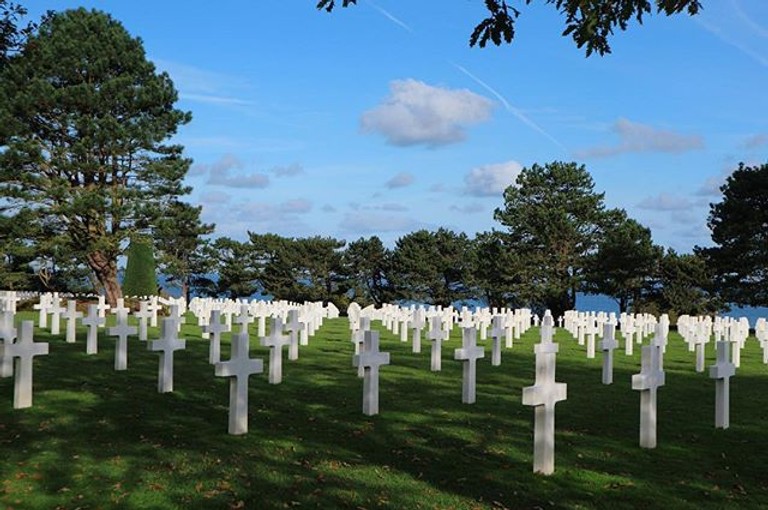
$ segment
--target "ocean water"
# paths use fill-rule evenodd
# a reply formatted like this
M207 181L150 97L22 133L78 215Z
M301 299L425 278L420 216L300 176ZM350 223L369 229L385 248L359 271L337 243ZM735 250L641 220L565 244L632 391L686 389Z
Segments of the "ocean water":
M603 295L592 295L578 293L576 301L576 310L581 311L596 311L615 312L618 316L619 310L618 303L610 297ZM768 308L764 307L739 307L733 306L729 312L724 312L718 315L726 317L740 318L745 317L749 320L750 326L753 329L758 318L764 318L768 319Z

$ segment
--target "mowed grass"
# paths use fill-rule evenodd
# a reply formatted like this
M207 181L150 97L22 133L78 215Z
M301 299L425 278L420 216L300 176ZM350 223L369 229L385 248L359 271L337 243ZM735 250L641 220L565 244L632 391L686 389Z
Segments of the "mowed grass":
M362 383L351 363L353 349L346 319L328 320L293 363L284 358L284 379L281 385L269 385L265 374L252 376L250 386L250 432L242 437L227 435L229 383L208 364L208 345L194 325L183 326L188 349L176 352L174 393L157 394L158 353L149 352L136 338L130 338L128 371L114 372L114 339L101 336L99 355L86 356L83 327L74 345L38 330L35 340L50 342L50 355L35 360L33 408L13 410L13 379L0 379L0 507L9 509L320 508L474 509L479 508L768 508L768 368L762 364L758 343L751 338L742 354L742 365L731 383L731 427L727 431L714 429L714 381L694 370L694 355L674 332L665 357L666 386L659 390L658 447L649 451L638 447L639 393L631 390L631 375L639 371L640 346L631 357L617 350L614 385L601 385L601 356L587 360L585 348L558 329L557 381L568 383L568 399L556 406L556 473L547 477L532 474L533 409L521 404L522 387L533 384L535 365L532 345L539 340L536 327L503 353L502 366L490 366L490 341L485 342L486 358L479 363L477 404L461 404L461 364L453 360L453 350L461 344L458 327L443 350L443 372L429 371L429 341L424 341L421 355L381 328L382 349L391 353L391 365L381 368L380 416L366 417L361 413ZM268 359L252 327L252 356ZM707 344L707 366L714 362L714 348ZM225 335L223 358L229 358L229 335ZM18 318L31 319L34 315L22 312Z

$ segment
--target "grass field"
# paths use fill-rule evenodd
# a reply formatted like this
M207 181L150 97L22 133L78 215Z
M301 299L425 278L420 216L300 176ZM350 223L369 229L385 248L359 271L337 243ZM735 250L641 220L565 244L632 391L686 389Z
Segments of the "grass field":
M187 350L176 352L174 393L156 393L158 356L131 337L127 372L113 371L114 339L101 338L99 355L86 356L83 328L75 345L40 331L35 340L50 342L50 355L36 358L34 408L13 411L13 379L0 379L0 507L9 509L322 508L472 509L477 508L768 508L768 367L762 365L758 344L751 338L742 354L742 366L731 382L731 429L714 429L714 381L694 371L694 356L673 332L665 358L666 386L659 390L658 448L646 451L638 447L639 393L631 390L631 374L639 372L640 348L630 358L617 350L614 385L601 385L601 358L586 360L585 349L563 331L558 329L557 381L568 383L568 399L556 407L556 473L548 478L532 474L533 408L521 406L521 388L534 382L533 346L539 331L533 327L511 350L504 350L501 367L490 366L489 342L478 368L477 404L461 405L461 365L451 358L461 339L458 327L443 351L443 372L430 373L428 341L418 356L390 333L382 331L382 349L391 353L392 364L381 368L380 416L366 417L361 412L362 384L351 364L352 350L346 318L327 321L294 363L284 360L282 385L268 385L265 373L250 379L250 432L244 436L227 435L228 380L215 377L207 360L208 346L195 326L184 326ZM251 356L268 357L253 335ZM712 343L707 345L707 366L714 362ZM222 358L229 358L228 338L226 334Z

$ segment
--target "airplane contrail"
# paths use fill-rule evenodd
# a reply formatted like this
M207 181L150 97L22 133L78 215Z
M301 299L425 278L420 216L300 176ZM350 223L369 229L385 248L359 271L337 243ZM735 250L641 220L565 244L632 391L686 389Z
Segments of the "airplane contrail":
M547 132L518 109L511 105L502 95L489 85L462 66L451 61L453 66L484 88L499 100L508 112L509 112L530 128L544 136L566 152L570 152L562 143Z
M414 33L413 29L403 21L396 17L386 10L373 2L372 0L367 0L367 4L377 11L382 15L394 23L410 33Z

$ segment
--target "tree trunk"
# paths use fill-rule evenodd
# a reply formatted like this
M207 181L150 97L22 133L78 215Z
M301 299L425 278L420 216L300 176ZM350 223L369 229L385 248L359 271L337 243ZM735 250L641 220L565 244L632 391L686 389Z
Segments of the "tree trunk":
M103 287L105 291L107 303L111 306L116 306L118 298L122 298L122 290L117 277L117 264L116 260L109 257L102 251L90 252L87 257L88 263L99 282Z

